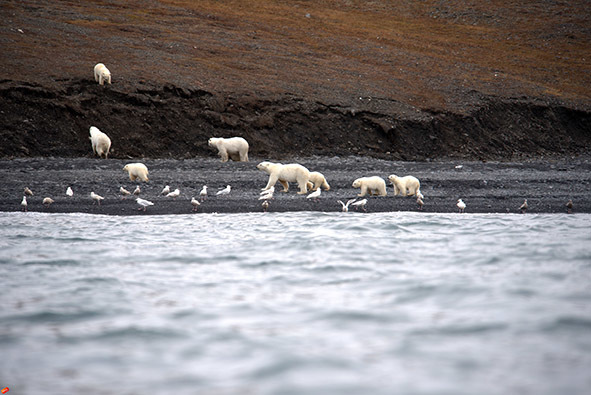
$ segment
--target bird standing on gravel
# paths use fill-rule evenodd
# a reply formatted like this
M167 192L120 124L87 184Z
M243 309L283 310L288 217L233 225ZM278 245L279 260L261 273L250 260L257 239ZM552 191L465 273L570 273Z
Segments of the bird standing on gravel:
M355 199L351 199L344 203L340 200L336 201L341 204L342 208L342 212L348 212L349 210L349 205L357 200Z
M122 187L120 187L120 192L122 196L122 199L125 199L126 197L131 195L131 192Z
M458 207L459 211L459 213L464 213L465 211L466 205L463 201L462 199L458 199L456 206Z
M225 188L221 190L216 193L217 196L227 195L230 194L231 190L231 186L229 185L227 185L226 188Z
M262 206L264 212L267 212L269 205L269 204L268 200L264 200L261 206Z
M527 199L525 199L523 203L520 207L520 210L522 214L526 212L528 208L528 206Z
M23 198L21 202L21 206L23 207L23 211L27 212L27 206L28 206L26 198L26 196L23 196Z
M66 191L66 195L70 197L74 196L73 195L73 191L71 187L68 187Z
M192 211L197 211L200 205L200 202L193 197L192 196L191 203L193 207Z
M170 193L170 189L169 185L166 185L162 190L161 195L168 195Z
M363 199L352 203L352 207L353 205L357 211L360 206L364 212L367 212L366 205L368 201L367 199Z
M92 191L90 194L90 196L93 200L93 204L97 202L100 207L100 203L102 199L103 201L104 199L105 198L97 194Z
M180 195L180 190L178 188L173 191L167 194L166 197L169 197L175 199Z
M24 194L27 196L33 196L33 192L27 187L25 187L24 190Z
M566 204L567 209L567 213L570 214L572 214L573 210L573 203L571 198Z
M47 207L51 205L51 204L55 202L54 201L53 199L49 197L45 197L42 202L43 205Z
M207 187L205 184L200 192L200 198L201 202L205 201L207 197Z
M146 209L148 206L152 206L155 204L152 202L138 197L137 199L136 197L136 201L141 207L137 210L141 210L146 211Z
M321 194L321 190L319 187L317 190L313 192L308 195L307 194L307 199L313 199L313 201L317 202L319 197Z
M139 184L135 189L133 193L135 197L136 196L139 196L141 192L141 190L139 186Z

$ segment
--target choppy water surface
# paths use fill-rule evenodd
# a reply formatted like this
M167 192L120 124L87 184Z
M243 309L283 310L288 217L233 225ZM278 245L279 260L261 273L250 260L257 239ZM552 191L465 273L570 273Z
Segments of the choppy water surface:
M0 213L0 386L19 394L424 394L587 394L591 384L591 215L454 215L407 213L372 214L310 213L116 217L66 214Z

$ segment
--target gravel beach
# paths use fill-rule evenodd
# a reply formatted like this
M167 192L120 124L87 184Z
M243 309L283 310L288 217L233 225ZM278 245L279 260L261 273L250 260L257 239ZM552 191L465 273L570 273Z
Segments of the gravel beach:
M197 198L203 185L208 185L209 194L196 213L230 213L263 212L259 199L260 190L267 184L268 175L256 169L256 165L267 158L251 158L250 162L221 162L217 157L181 160L159 159L132 160L81 158L23 158L0 161L0 211L20 211L24 188L29 187L35 195L28 197L28 211L55 213L75 212L116 215L192 214L191 197ZM388 175L414 175L421 180L421 190L425 197L423 211L447 213L457 212L456 201L461 197L467 205L466 213L518 213L524 199L528 199L528 213L566 213L566 202L572 198L575 213L591 213L591 158L583 157L566 160L514 162L468 162L456 161L412 162L390 161L365 157L308 157L292 159L281 163L300 163L312 171L318 171L324 174L331 187L330 191L323 191L317 203L297 193L297 185L291 183L289 193L276 192L274 199L270 201L268 212L305 211L333 212L342 210L338 200L354 199L359 192L350 185L358 177L378 175L387 180ZM368 197L367 212L417 211L418 207L413 197L394 197L392 185L388 182L388 197ZM145 163L150 170L150 181L146 183L131 182L123 168L125 164L138 161ZM155 203L145 211L138 211L139 207L132 196L123 200L118 190L122 186L133 192L137 184L141 186L141 197ZM181 195L175 199L161 196L164 185L180 189ZM230 184L233 190L229 196L216 197L214 193ZM90 197L91 190L105 198L99 208ZM47 208L42 205L43 197L51 197L56 202ZM70 198L64 194L68 186L74 190L74 196ZM282 189L278 182L276 190Z

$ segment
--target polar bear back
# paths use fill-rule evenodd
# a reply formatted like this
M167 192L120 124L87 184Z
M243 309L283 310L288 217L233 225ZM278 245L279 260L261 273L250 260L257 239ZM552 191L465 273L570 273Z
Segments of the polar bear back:
M131 163L124 166L123 170L128 172L130 180L134 181L139 178L142 181L147 182L149 181L148 176L148 168L142 163Z
M401 196L416 196L420 191L420 181L415 177L410 175L402 177L397 176L393 174L388 177L389 181L393 184L394 190L394 196L400 195Z
M225 138L211 137L208 141L208 146L217 148L223 162L227 162L229 158L230 160L248 162L248 156L249 144L244 138L240 137Z
M93 151L94 154L107 159L111 145L111 141L109 137L104 133L97 128L91 125L90 130L90 138Z

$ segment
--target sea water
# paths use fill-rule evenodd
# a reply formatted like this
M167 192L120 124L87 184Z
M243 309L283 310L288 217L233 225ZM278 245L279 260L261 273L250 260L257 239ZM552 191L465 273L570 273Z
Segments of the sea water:
M0 388L8 387L15 394L546 394L589 394L591 387L591 215L495 215L400 213L297 213L210 214L132 217L73 214L0 213Z

